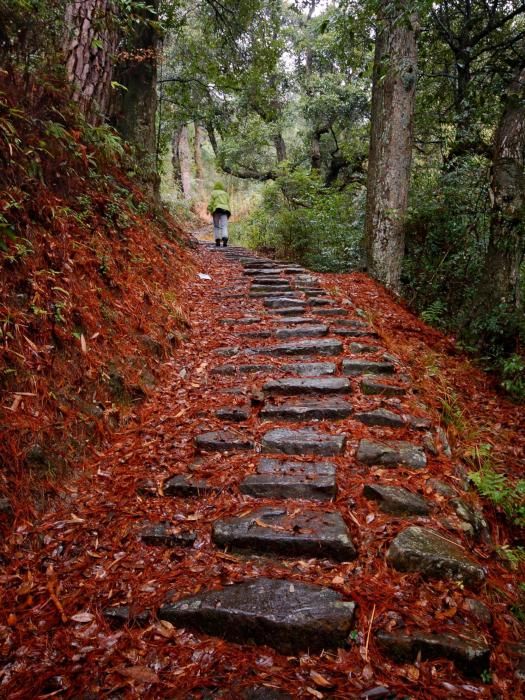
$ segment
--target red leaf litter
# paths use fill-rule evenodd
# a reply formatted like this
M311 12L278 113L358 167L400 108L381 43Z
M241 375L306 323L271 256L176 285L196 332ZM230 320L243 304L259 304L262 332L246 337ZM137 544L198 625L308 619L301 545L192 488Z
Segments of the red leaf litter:
M273 340L240 340L233 327L217 320L254 311L264 316L260 327L271 326L260 301L234 297L248 288L239 263L227 262L218 254L202 249L193 254L194 269L180 281L179 291L190 326L185 340L161 366L161 381L132 421L77 469L77 478L65 482L45 515L19 514L1 544L2 590L0 696L8 698L182 698L241 697L246 689L257 685L290 693L291 697L358 698L371 689L386 685L394 697L433 698L523 698L509 644L521 641L523 632L512 610L518 603L519 573L506 566L493 549L513 540L502 516L485 503L484 514L490 524L493 546L471 541L461 531L447 499L434 492L427 482L433 476L454 487L464 479L459 457L431 456L425 470L363 468L350 456L336 458L339 491L335 502L322 506L342 513L360 553L352 563L236 556L219 550L210 542L211 526L215 519L249 510L256 502L240 494L237 487L244 475L254 471L255 454L196 456L193 438L200 433L225 427L213 413L220 406L246 404L265 379L263 374L229 377L211 375L211 369L224 362L243 363L241 356L224 359L213 352L222 346L270 344ZM343 304L350 301L371 318L383 346L400 358L418 394L410 410L439 422L440 391L454 391L475 441L493 444L495 458L513 478L521 473L524 461L524 412L497 394L491 380L454 349L453 341L423 324L365 275L319 275L323 287ZM356 633L348 648L315 655L282 656L270 648L235 644L156 620L155 613L169 590L178 598L259 576L280 577L332 587L357 603ZM384 483L405 485L438 501L440 508L430 524L445 536L461 543L488 570L487 582L477 595L452 581L422 580L418 575L397 573L385 563L388 542L407 525L407 519L386 515L361 495L364 481L376 478ZM375 643L376 630L402 628L468 635L474 629L491 646L491 679L469 680L444 660L397 664L382 655ZM198 536L193 548L164 549L143 544L138 534L144 521L165 521L194 529ZM197 498L167 498L160 487L166 476L189 473L211 481L219 492ZM352 455L360 437L391 437L392 429L368 428L351 418L335 423L320 421L319 429L349 433L348 455ZM112 629L101 613L104 607L128 604L136 611L152 611L149 624ZM464 602L471 596L487 603L494 616L493 626L472 621ZM273 423L258 420L255 408L250 419L232 428L258 441ZM455 456L466 448L469 436L451 434ZM136 491L146 479L158 490L152 495ZM355 390L352 396L356 409L366 400ZM469 491L464 498L481 507L476 495ZM197 271L211 275L211 281L198 278ZM410 438L397 430L395 439Z

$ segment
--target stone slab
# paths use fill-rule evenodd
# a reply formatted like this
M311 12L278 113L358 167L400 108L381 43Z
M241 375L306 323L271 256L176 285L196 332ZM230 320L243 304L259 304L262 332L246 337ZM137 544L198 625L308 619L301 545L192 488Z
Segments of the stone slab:
M287 461L264 458L258 463L257 474L247 476L239 486L241 493L258 498L293 499L297 498L301 499L325 501L334 498L337 492L335 473L335 465L327 462L315 462L311 463Z
M217 487L210 486L206 480L202 479L197 479L187 475L174 475L166 479L163 483L162 492L165 496L182 497L198 497L212 494L218 491Z
M489 668L490 649L481 638L471 637L460 637L450 634L432 634L422 630L415 630L408 634L397 632L387 632L381 631L376 634L376 639L380 648L389 656L399 662L415 663L420 657L422 661L443 658L452 660L459 669L471 676L477 676Z
M266 420L287 420L296 421L319 420L338 420L346 418L350 416L353 409L352 404L341 399L315 400L305 400L303 399L276 405L272 404L266 404L260 412L260 417Z
M341 354L343 347L341 342L333 339L320 339L318 340L307 340L284 344L256 348L252 348L251 351L258 354L263 354L277 356L320 356L332 356Z
M295 299L300 300L300 296L298 292L287 290L278 289L270 291L262 291L262 292L254 290L249 292L248 297L250 298L266 300L279 299Z
M229 431L213 431L196 436L195 441L197 448L202 451L235 452L252 450L255 444L250 440L246 438Z
M275 335L277 339L284 339L294 337L320 337L328 335L328 327L325 325L300 325L297 327L286 327L277 329Z
M244 276L250 276L254 277L259 276L263 277L270 276L277 276L281 275L283 271L281 267L264 267L257 267L245 268L243 272Z
M373 331L365 331L357 329L350 328L346 328L332 327L331 330L332 333L343 337L362 338L379 338L377 333Z
M355 419L369 426L377 426L397 428L404 427L406 423L403 416L383 408L373 410L360 412L355 414Z
M233 376L237 374L247 374L259 372L268 372L274 369L272 365L242 365L238 366L231 364L225 364L211 369L211 374L227 376Z
M313 362L309 363L293 363L284 365L280 367L280 370L285 372L307 377L312 377L328 375L334 375L337 369L334 363Z
M366 344L353 342L349 345L349 349L352 354L370 354L378 352L382 350L382 348L375 346L368 345Z
M297 298L290 299L290 298L286 296L281 295L274 298L265 298L263 303L266 308L275 309L281 309L290 307L292 301L294 307L302 307L306 306L306 302L304 300Z
M174 525L168 522L163 522L159 523L147 523L141 533L141 540L146 544L155 546L176 547L188 547L192 546L196 539L196 534L191 531L181 529L180 525Z
M111 626L120 627L126 625L141 627L147 626L151 620L151 613L148 611L140 611L131 606L120 605L120 606L105 607L102 612L104 617Z
M347 437L343 435L333 435L310 429L297 430L283 429L275 429L266 433L262 440L263 451L267 453L283 453L289 455L311 455L330 456L343 454Z
M385 397L393 397L406 395L407 391L405 387L384 383L372 376L365 376L360 384L361 390L365 395L381 395Z
M261 322L261 317L244 317L239 319L233 318L224 318L219 320L219 323L227 325L249 325Z
M228 421L237 422L247 421L250 416L250 409L246 407L233 406L229 407L223 407L215 411L215 414L219 419Z
M256 553L271 553L289 557L307 557L328 558L337 561L350 561L356 558L357 553L344 520L339 513L324 513L317 510L305 509L298 513L296 509L281 507L265 507L257 510L250 514L239 517L232 517L216 521L213 525L212 539L216 545L236 551L248 551Z
M428 515L431 509L430 503L423 498L402 487L374 484L366 484L363 489L363 495L368 499L378 501L380 509L385 513L402 515L406 514L411 515Z
M432 578L460 580L466 585L475 588L479 587L485 579L485 573L482 567L467 556L463 548L433 530L416 526L412 526L402 531L392 542L387 554L387 560L389 564L399 571L419 573L424 576Z
M249 331L238 333L239 337L251 339L265 339L271 337L272 333L270 330L258 330L256 331Z
M294 316L290 317L278 318L273 319L276 324L299 325L299 324L312 325L316 325L316 319L311 317L307 317L303 315L298 316Z
M273 313L283 316L297 316L305 312L305 306L289 306L285 308L273 309Z
M367 373L370 374L395 374L395 365L391 362L354 359L345 359L342 363L342 370L344 375L351 376Z
M283 277L274 277L264 276L260 278L252 278L252 290L256 285L263 286L271 287L278 286L285 286L289 288L290 284L288 280Z
M159 611L159 618L170 622L178 627L187 627L240 644L247 643L269 646L284 654L296 654L304 650L312 652L344 646L352 628L355 606L353 602L345 602L342 595L331 589L311 584L305 584L295 580L271 579L261 577L214 591L205 592L173 603L168 601Z
M329 298L319 297L310 297L308 300L308 304L313 307L321 307L330 306L333 302L333 300Z
M320 308L315 311L316 315L321 316L337 317L342 316L346 316L347 310L343 308L339 307L333 307L331 308L325 308L327 309Z
M351 385L349 380L341 377L300 377L296 378L287 378L271 380L265 383L262 388L265 395L269 396L286 395L332 394L342 394L351 392Z
M401 465L413 468L424 468L427 463L425 453L423 448L408 442L402 441L389 441L373 442L369 440L361 440L359 444L356 457L359 462L370 465L380 465L389 467L393 467Z

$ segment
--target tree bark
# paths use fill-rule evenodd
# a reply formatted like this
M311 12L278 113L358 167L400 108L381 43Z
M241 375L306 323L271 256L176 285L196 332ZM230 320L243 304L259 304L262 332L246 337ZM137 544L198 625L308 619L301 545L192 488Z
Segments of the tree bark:
M416 41L417 15L410 16L410 27L401 21L390 0L383 0L378 22L374 63L370 144L365 228L365 246L368 270L374 277L393 290L399 290L401 268L404 252L404 218L407 208L413 144L413 124L417 63L417 45Z
M120 92L119 104L114 116L115 125L122 136L135 146L142 181L154 196L158 197L160 181L156 166L156 123L157 101L157 69L158 35L156 29L144 20L137 28L131 38L129 50L121 52L118 68L118 81L125 87ZM150 0L148 5L156 11L160 0ZM145 16L148 20L154 16L148 12Z
M197 121L194 125L195 130L194 139L194 157L196 172L196 184L197 198L199 201L203 199L204 169L202 155L202 147L204 136L204 132L202 127Z
M177 125L173 127L172 138L172 175L174 184L182 189L181 166L179 156L179 145L181 130L181 126Z
M64 50L67 76L72 86L72 97L79 105L89 122L98 125L106 119L110 105L113 68L118 37L115 11L111 0L73 0L66 6L65 19L67 33L64 46Z
M274 143L276 151L277 161L279 163L286 161L287 155L286 144L283 137L280 132L274 135Z
M476 319L482 320L498 308L504 323L505 311L512 315L520 305L519 290L520 267L525 253L525 237L523 227L523 214L525 203L525 66L522 64L505 95L505 104L495 136L491 183L491 208L490 237L479 292L476 299ZM506 338L500 339L513 344L515 329L511 319Z
M191 199L191 156L188 133L188 128L185 124L181 129L180 134L178 151L181 173L181 178L183 195L186 200Z

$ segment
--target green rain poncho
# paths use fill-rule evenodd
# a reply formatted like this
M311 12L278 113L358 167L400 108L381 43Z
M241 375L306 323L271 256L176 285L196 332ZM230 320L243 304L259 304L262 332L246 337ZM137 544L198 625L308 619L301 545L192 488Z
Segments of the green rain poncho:
M208 207L208 211L213 214L218 208L229 214L231 213L230 206L229 196L224 187L222 183L217 182L214 187L210 200Z

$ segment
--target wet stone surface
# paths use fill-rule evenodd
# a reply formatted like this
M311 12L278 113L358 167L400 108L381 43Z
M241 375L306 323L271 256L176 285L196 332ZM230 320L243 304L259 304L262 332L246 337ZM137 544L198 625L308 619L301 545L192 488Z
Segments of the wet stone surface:
M389 467L393 467L401 465L413 468L422 468L426 466L427 461L423 448L404 441L395 441L373 442L369 440L361 440L359 444L356 457L359 462L370 465L380 465Z
M267 453L283 453L289 455L311 455L330 456L343 454L346 441L346 436L342 435L332 435L311 429L298 430L282 429L276 429L270 431L265 434L262 440L263 451Z
M430 634L425 631L413 631L410 635L397 632L391 633L381 631L376 634L376 640L382 650L397 661L414 663L419 654L422 660L445 658L453 661L465 674L474 676L479 675L489 667L490 649L482 639L478 638L469 639L450 634Z
M254 448L254 443L250 440L246 438L229 431L213 431L199 435L195 438L195 442L198 449L202 451L206 451L233 452L251 450Z
M293 337L321 337L328 334L328 327L324 325L300 325L297 327L291 327L279 328L275 333L276 339L283 339Z
M392 362L352 359L345 359L342 363L342 368L343 374L351 376L365 373L374 374L393 374L395 371L395 366Z
M431 578L460 580L470 587L479 587L485 579L485 573L482 567L468 558L464 550L461 546L450 541L433 530L412 526L403 531L393 540L388 551L387 558L388 563L399 571L416 572Z
M336 371L336 365L333 363L311 362L313 363L292 363L283 365L280 369L284 372L306 377L312 377L328 375L333 375Z
M183 530L178 526L168 522L146 524L141 533L141 540L146 544L155 546L174 547L187 547L192 546L196 539L196 533L187 530Z
M125 625L129 625L139 627L145 627L150 623L151 615L149 611L142 611L136 610L131 606L115 606L106 608L102 611L105 619L114 627L120 627Z
M402 487L374 484L366 484L363 489L363 495L368 499L378 501L380 509L386 513L404 515L428 515L430 511L430 505L428 501Z
M287 378L267 381L262 388L264 393L269 396L284 395L332 394L338 394L349 393L351 389L350 381L344 378L333 377L307 378Z
M219 636L236 643L253 643L272 647L284 654L295 654L303 650L317 651L344 646L352 628L355 606L354 602L345 602L342 595L331 589L315 585L280 579L260 578L229 586L221 590L207 592L172 603L165 604L159 611L159 618L166 620L179 627L190 627L211 635Z
M293 306L303 308L307 303L303 300L295 298L291 299L282 295L274 298L268 298L264 299L264 306L270 309L285 309L289 307L293 302Z
M199 497L209 495L218 491L216 487L210 486L206 480L202 479L196 479L186 475L175 475L164 480L162 491L165 496L182 497Z
M266 291L262 292L255 290L250 291L249 298L260 299L264 300L283 299L295 299L300 300L300 296L297 292L286 290L282 290L278 290Z
M234 406L230 407L224 407L219 409L215 411L215 414L219 419L228 421L237 422L247 421L250 416L250 409L247 407L243 407Z
M302 315L297 316L286 317L280 318L275 318L273 319L276 324L299 325L303 324L308 325L316 325L316 319Z
M273 365L267 365L258 364L248 365L241 365L237 366L232 364L225 364L211 369L211 374L229 376L233 376L238 373L241 374L247 374L261 372L268 372L273 370Z
M263 354L277 356L301 356L309 355L313 356L317 355L330 356L337 355L342 352L343 347L340 341L329 339L322 339L318 340L307 340L284 344L255 348L251 351L258 354Z
M347 314L347 310L343 308L339 307L333 307L331 308L325 308L327 309L320 308L315 311L316 315L321 316L333 317L346 316Z
M305 310L305 306L290 305L289 307L277 309L273 309L273 313L283 316L290 316L294 317L303 314Z
M298 421L332 419L331 420L343 419L351 415L353 408L350 403L341 399L336 399L314 400L303 399L276 405L270 404L266 404L263 408L260 414L261 418L271 420L293 420Z
M240 319L232 318L224 318L219 320L219 323L226 325L250 325L258 323L262 320L260 317L247 317L243 318L238 318Z
M403 427L405 423L404 417L386 409L380 408L372 411L366 411L355 414L355 418L366 425L371 426L379 426L396 428Z
M361 390L365 395L381 395L385 397L389 397L402 396L406 395L407 391L405 387L384 383L372 376L365 376L360 384Z
M335 474L335 465L328 462L317 462L309 463L279 460L264 458L258 463L257 474L247 476L240 486L240 491L245 494L261 498L276 498L280 499L297 498L326 501L334 497L337 493Z
M367 331L356 329L350 328L332 327L331 331L333 334L345 337L360 338L379 338L378 334L372 331Z
M317 510L302 509L298 514L297 509L281 507L265 507L245 516L228 518L214 522L212 538L216 545L236 551L248 551L256 553L272 553L288 557L307 557L328 558L337 561L349 561L354 559L357 555L347 527L339 513L324 513Z

